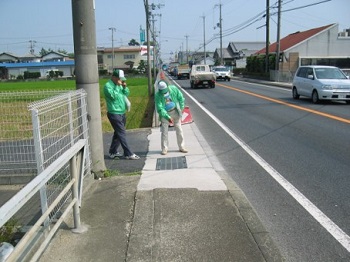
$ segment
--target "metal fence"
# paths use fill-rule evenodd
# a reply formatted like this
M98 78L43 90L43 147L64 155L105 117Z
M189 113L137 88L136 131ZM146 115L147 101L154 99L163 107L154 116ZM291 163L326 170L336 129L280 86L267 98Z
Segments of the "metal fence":
M0 184L12 184L19 180L22 184L27 176L27 183L46 166L48 165L79 138L88 138L88 132L87 130L86 95L83 90L71 91L41 91L35 92L36 91L25 92L4 92L0 93L0 171L1 179Z
M81 201L84 176L90 174L90 164L91 166L88 131L87 93L83 90L61 92L34 92L0 95L2 103L0 108L3 115L1 119L1 155L1 162L0 166L2 171L8 171L12 174L19 172L33 172L37 175L21 190L12 198L1 207L0 226L4 224L11 219L16 232L23 235L25 240L27 233L33 237L29 242L21 240L21 253L28 254L37 245L30 242L40 240L39 246L48 241L47 235L52 236L52 228L58 229L55 222L62 221L62 216L66 215L73 206L80 205ZM84 150L83 159L76 160L76 152L71 150L84 140L83 146ZM76 170L77 164L81 170L79 176L73 174ZM10 200L17 205L9 205ZM76 188L75 193L71 188ZM21 203L15 202L21 199Z
M80 221L79 202L79 183L82 179L84 171L87 140L81 139L53 162L42 172L31 181L12 198L0 207L0 227L1 231L6 233L13 232L17 233L17 238L13 238L0 255L0 261L37 261L40 256L68 214L73 208L74 224L73 232L80 233L87 231L85 227L81 225ZM45 212L38 212L38 205L33 206L32 202L36 203L38 192L49 185L53 177L60 176L68 172L69 176L63 175L68 179L59 182L61 189L55 197L52 202L47 204ZM60 210L61 215L52 222L53 214L57 214L56 210ZM30 213L26 215L28 221L23 220L25 211ZM30 205L34 208L29 209ZM9 225L10 218L12 220Z
M281 82L292 83L293 77L295 72L289 71L284 71L280 70L278 71L274 70L270 70L270 80L278 82Z

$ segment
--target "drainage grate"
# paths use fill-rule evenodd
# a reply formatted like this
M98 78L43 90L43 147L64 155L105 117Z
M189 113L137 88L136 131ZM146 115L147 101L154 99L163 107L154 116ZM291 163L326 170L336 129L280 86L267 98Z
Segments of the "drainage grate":
M187 168L187 163L185 155L180 157L176 157L162 158L158 158L157 161L156 166L156 170L167 170L180 169Z

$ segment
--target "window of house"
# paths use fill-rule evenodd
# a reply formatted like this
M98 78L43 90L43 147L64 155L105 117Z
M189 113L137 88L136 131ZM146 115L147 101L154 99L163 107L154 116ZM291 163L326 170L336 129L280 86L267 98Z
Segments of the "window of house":
M133 54L125 54L124 56L124 60L126 60L135 59L135 55Z
M301 58L301 65L325 65L334 66L342 68L350 68L350 59L348 58Z

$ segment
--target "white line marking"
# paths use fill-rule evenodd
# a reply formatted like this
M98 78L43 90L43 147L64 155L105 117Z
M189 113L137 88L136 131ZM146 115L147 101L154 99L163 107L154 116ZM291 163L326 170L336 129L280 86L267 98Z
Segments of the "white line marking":
M289 182L278 172L269 164L252 149L233 132L223 123L203 106L193 97L185 90L181 89L205 112L233 139L268 173L309 213L350 253L350 237L329 218L309 200L296 188ZM180 88L180 86L175 82Z

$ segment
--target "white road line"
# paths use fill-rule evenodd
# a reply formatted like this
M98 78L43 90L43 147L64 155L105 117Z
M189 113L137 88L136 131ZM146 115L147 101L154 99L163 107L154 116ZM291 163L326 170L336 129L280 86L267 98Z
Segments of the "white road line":
M233 132L223 123L203 106L193 97L189 94L186 90L182 89L186 94L188 96L205 112L233 139L269 174L310 214L345 248L350 253L350 237L329 218L309 200L296 188L290 183L278 172L269 164L252 149Z

